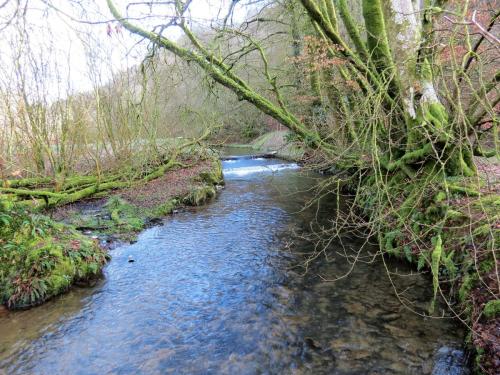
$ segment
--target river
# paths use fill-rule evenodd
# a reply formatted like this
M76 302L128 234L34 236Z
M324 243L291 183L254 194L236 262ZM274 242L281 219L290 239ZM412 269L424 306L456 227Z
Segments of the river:
M307 234L313 219L326 221L334 209L329 203L304 209L312 187L321 176L300 171L297 165L273 159L240 159L224 161L226 188L208 205L179 212L140 234L137 243L121 245L110 252L113 258L105 270L105 278L92 288L74 288L67 294L31 310L10 313L0 318L0 374L355 374L431 374L437 350L443 347L460 348L464 331L451 320L424 318L403 307L400 298L419 311L425 310L431 298L431 280L421 275L407 275L411 272L405 265L391 260L357 263L348 276L335 282L323 282L347 273L351 266L342 255L344 246L355 250L362 241L346 237L343 242L333 242L328 249L328 262L321 256L304 272L304 260L314 247L298 234ZM394 292L393 283L401 293L399 299ZM392 282L387 275L387 269L394 273ZM129 256L136 262L128 263Z

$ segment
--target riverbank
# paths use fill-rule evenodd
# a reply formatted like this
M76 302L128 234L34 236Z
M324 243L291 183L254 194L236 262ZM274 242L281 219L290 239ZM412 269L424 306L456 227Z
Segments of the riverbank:
M499 335L498 298L496 293L498 274L494 250L498 240L499 226L495 224L498 219L498 185L495 178L483 186L477 194L472 194L472 188L463 192L455 194L451 200L445 200L436 192L422 192L422 197L431 197L415 209L411 225L401 225L401 219L395 216L387 216L386 221L379 229L383 251L392 256L409 261L416 269L429 273L434 285L434 298L444 298L452 314L471 328L467 343L476 353L475 366L487 369L486 374L494 371L499 355ZM81 201L50 210L51 219L64 222L69 228L77 229L106 247L115 241L134 241L137 233L163 216L172 212L181 205L199 205L216 194L217 186L222 183L222 173L220 163L210 159L193 163L183 161L184 166L168 171L162 176L137 186L115 190L104 198ZM449 215L443 224L439 243L432 231L420 237L420 243L414 240L416 232L420 235L425 227L425 219L431 215L448 209ZM286 141L284 133L266 137L266 142L256 142L259 152L275 152ZM440 314L444 311L429 311L429 315ZM48 298L60 292L46 294ZM69 287L63 284L62 292ZM491 166L487 173L491 178Z
M22 309L36 306L66 291L73 285L88 285L101 275L102 268L109 258L105 249L114 241L133 241L138 232L183 205L200 205L215 195L218 187L223 183L221 163L213 157L194 160L182 160L182 166L170 168L158 177L120 189L110 189L96 198L90 196L65 205L33 211L25 206L17 204L3 194L0 201L0 218L3 224L0 230L0 304L10 309Z
M96 236L105 244L116 240L125 241L133 241L138 232L184 205L191 206L201 205L216 195L218 189L223 183L222 171L220 162L214 158L194 162L186 161L184 166L167 171L163 176L140 185L128 188L115 190L105 197L91 200L81 201L71 204L58 207L49 212L53 220L62 221L91 236Z
M253 140L250 144L229 144L227 147L238 149L239 148L253 150L254 153L271 154L278 158L289 161L301 161L305 155L305 148L299 143L294 141L291 131L286 130L276 131L266 133Z
M355 196L355 209L368 219L360 225L373 232L383 253L408 261L417 271L427 273L432 280L434 297L429 305L427 314L431 317L449 316L461 322L469 330L464 342L470 353L471 366L476 374L496 375L500 366L500 293L498 247L500 240L500 190L498 161L475 160L478 169L476 177L443 178L433 173L422 173L409 180L402 174L388 183L382 195L373 194L378 191L376 176L370 175L361 182L350 187ZM438 300L445 302L446 309L435 308Z
M367 231L375 231L381 249L385 254L409 262L418 272L426 272L432 280L434 299L445 300L446 310L437 311L434 301L428 307L428 316L448 315L462 322L470 331L464 341L471 354L473 365L477 373L494 374L500 367L500 297L498 247L500 240L500 164L497 158L475 158L478 169L478 178L465 178L450 180L444 188L440 188L439 181L430 185L425 178L415 179L409 184L403 179L389 188L395 198L393 207L383 209L383 220L363 223L358 223L361 217L369 218L375 207L380 204L373 192L378 190L368 182L360 185L365 187L361 191L357 179L352 186L345 184L349 194L358 195L354 205L353 218L349 219L356 229L366 227ZM288 151L295 147L287 132L271 132L260 137L251 144L259 152L271 152L293 160L299 154ZM334 191L340 194L337 176L332 176L330 184L325 184L324 189ZM424 187L420 190L413 187L420 183ZM301 159L306 154L302 150Z

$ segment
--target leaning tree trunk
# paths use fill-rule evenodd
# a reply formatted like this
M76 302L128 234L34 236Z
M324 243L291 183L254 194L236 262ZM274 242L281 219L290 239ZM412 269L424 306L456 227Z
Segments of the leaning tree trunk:
M445 176L471 176L476 173L472 159L472 148L467 138L469 123L452 120L456 117L442 104L435 86L433 71L434 58L433 35L434 20L442 13L443 0L357 0L350 2L343 0L300 0L319 36L327 42L331 51L331 55L344 60L345 65L338 68L338 74L346 81L355 81L368 96L381 98L390 126L378 125L369 149L361 152L376 153L375 158L385 170L392 173L402 172L411 179L423 171L427 173L439 173ZM175 1L178 21L191 43L191 47L184 47L166 37L133 24L119 13L112 0L107 0L108 5L116 20L131 32L145 38L185 60L196 63L216 81L235 93L242 100L246 100L296 133L310 145L322 150L331 157L338 157L339 153L329 140L287 108L273 78L269 78L276 101L252 88L250 84L236 74L215 52L204 46L184 22L184 14L190 2ZM354 135L365 129L351 129L349 139L357 139ZM339 112L345 111L346 101L342 100L336 105L344 107ZM364 28L358 27L358 21L364 22ZM258 46L260 52L264 57L264 50ZM317 78L313 87L319 87ZM328 73L320 77L329 77ZM353 11L356 6L359 11Z

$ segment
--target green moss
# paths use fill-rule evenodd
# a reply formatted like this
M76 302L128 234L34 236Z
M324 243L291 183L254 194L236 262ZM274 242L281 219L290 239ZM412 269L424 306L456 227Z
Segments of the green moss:
M353 42L360 57L366 61L370 60L369 59L369 54L367 50L363 40L358 29L356 22L351 15L351 13L347 4L346 0L339 0L338 3L339 8L339 12L347 31L349 36Z
M483 211L492 219L500 217L500 196L497 194L486 195L481 197L473 202L472 207L475 209Z
M450 209L449 208L446 212L447 218L452 221L457 221L462 219L467 218L467 215L462 212L456 210Z
M201 181L209 185L215 185L222 184L224 180L223 179L222 165L219 160L217 160L212 162L211 169L208 171L200 173L199 178Z
M433 300L430 307L430 312L433 312L439 284L439 267L443 251L442 244L442 239L440 234L433 239L434 247L431 256L431 269L433 280Z
M388 76L391 76L394 70L394 65L387 35L387 30L384 18L382 5L380 0L363 0L363 15L367 32L367 43L369 51L372 55L378 71L382 72Z
M474 229L473 234L473 236L477 238L481 236L486 236L490 234L492 230L491 225L488 223L486 223Z
M129 203L119 196L113 196L108 200L104 206L107 211L113 220L120 224L122 218L131 217L137 217L137 213L138 209L134 206Z
M187 196L183 199L183 203L194 206L199 206L205 203L209 199L216 195L216 191L214 187L205 185L206 186L199 187L195 189Z
M478 277L476 273L472 274L467 274L464 276L458 293L459 299L462 303L466 302L469 296L472 289L476 283L478 279Z
M487 273L491 272L494 268L495 267L495 263L493 259L486 259L480 263L478 268L481 273Z
M172 213L174 209L178 206L179 202L178 198L174 198L164 203L158 207L153 210L150 216L153 217L160 217L165 216Z
M434 198L434 201L437 203L441 202L447 199L447 194L443 191L439 191Z
M495 299L497 300L492 300L486 303L483 310L483 315L488 319L497 317L500 313L500 299Z
M12 206L6 211L6 205L2 205L1 215L6 219L0 228L0 303L6 304L11 308L24 308L36 305L67 290L74 282L87 279L98 274L106 262L107 256L97 243L81 234L69 226L59 223L55 223L47 217L31 213Z
M71 224L78 228L89 229L100 233L111 234L127 233L141 231L145 226L146 222L146 218L142 210L126 201L119 196L112 196L106 203L98 215L90 214L79 214L72 217L68 220Z

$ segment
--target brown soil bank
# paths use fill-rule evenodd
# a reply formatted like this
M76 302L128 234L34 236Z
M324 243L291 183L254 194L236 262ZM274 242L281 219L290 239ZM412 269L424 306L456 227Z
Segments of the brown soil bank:
M143 211L143 217L153 219L168 214L179 205L198 205L215 195L217 185L223 184L222 170L219 161L211 160L204 160L191 164L187 161L185 166L167 171L163 176L145 183L131 187L110 192L107 196L102 198L85 200L55 208L51 213L52 218L61 221L69 221L76 225L75 217L86 212L105 210L107 204L111 198L121 199L123 202ZM193 200L193 196L198 192L198 200ZM202 196L201 192L205 190L206 194Z
M200 205L216 195L217 190L223 183L221 164L218 160L208 159L209 160L187 161L183 166L169 170L163 175L153 180L122 189L114 190L102 198L86 200L59 207L53 210L51 214L53 218L71 225L87 234L103 239L110 243L113 239L129 241L134 240L137 233L151 223L162 217L171 213L181 205L196 206Z

